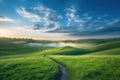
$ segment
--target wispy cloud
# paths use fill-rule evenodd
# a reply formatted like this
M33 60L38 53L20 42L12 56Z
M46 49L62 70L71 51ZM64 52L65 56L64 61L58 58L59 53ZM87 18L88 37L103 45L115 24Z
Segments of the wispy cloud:
M53 10L45 6L40 4L40 5L34 7L30 9L29 10L29 11L23 7L22 8L18 8L16 11L17 13L23 17L27 18L32 21L34 22L38 22L34 24L35 25L31 27L35 30L38 30L42 32L46 32L54 30L60 27L60 25L59 21L62 17L62 16L58 14L55 10Z
M23 17L27 18L34 22L37 22L41 20L40 16L32 12L28 11L24 8L23 7L18 9L17 8L16 12Z
M60 26L59 20L63 17L56 12L56 11L49 8L45 6L41 5L40 5L36 7L34 7L34 10L38 13L36 14L40 14L39 15L42 19L41 23L43 24L39 24L35 25L34 29L35 28L36 29L40 29L40 31L45 32L46 32L58 29Z
M84 22L84 20L79 18L79 15L77 15L77 10L75 6L71 6L71 7L66 9L66 13L67 21L67 25L65 26L69 27L73 26L71 27L75 26L79 26L77 27L81 26Z
M14 20L7 17L0 16L0 22L14 22Z
M114 21L110 21L103 26L96 25L99 27L94 28L96 29L92 31L88 31L78 32L70 33L70 35L75 36L90 36L88 37L93 36L103 36L116 37L120 37L120 25L119 27L120 23L120 18L119 20L117 19L112 20Z

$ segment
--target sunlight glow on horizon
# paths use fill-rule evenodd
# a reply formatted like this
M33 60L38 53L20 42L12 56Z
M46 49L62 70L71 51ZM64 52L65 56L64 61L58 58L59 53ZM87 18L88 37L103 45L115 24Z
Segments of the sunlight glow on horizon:
M5 28L0 28L0 37L13 38L25 38L39 40L76 40L79 38L68 36L64 36L66 35L55 33L42 33L39 31L29 30L24 28L18 27L3 27Z
M10 33L10 31L9 30L0 28L0 37L8 37Z

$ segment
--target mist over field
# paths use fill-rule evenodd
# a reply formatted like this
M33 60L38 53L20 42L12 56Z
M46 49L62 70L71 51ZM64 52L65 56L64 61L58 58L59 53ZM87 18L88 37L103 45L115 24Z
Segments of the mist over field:
M80 48L85 47L90 45L91 44L87 44L83 43L84 44L80 43L71 43L73 42L69 43L62 42L59 42L55 43L30 43L26 44L26 46L37 47L64 47L68 46L76 48Z

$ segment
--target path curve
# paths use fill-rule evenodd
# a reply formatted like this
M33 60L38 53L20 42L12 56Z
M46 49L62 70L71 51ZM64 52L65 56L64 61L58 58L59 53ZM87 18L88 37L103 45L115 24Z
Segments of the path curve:
M61 72L61 74L58 80L68 80L68 74L66 70L63 65L62 65L55 60L51 58L50 59L55 62L58 66Z

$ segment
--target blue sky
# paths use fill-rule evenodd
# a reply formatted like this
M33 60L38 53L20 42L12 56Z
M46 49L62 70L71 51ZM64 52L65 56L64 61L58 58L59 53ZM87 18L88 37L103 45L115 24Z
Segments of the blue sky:
M0 28L1 34L0 36L5 37L25 37L29 38L48 39L69 39L90 38L103 38L116 37L120 37L120 4L120 0L73 0L0 0Z

